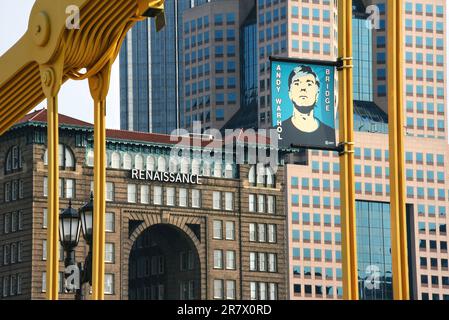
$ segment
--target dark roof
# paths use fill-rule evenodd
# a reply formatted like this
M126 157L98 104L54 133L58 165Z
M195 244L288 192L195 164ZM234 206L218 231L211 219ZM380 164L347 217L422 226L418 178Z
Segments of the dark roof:
M16 125L35 122L47 123L47 109L41 109L32 112L26 115L20 120L16 123ZM92 123L85 122L78 119L61 114L59 114L59 124L71 126L89 127L93 127Z

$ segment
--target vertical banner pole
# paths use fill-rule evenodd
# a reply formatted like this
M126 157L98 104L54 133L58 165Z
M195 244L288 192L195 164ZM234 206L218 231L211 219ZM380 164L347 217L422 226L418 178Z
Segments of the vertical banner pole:
M343 150L340 156L341 205L342 237L342 262L343 284L343 298L346 300L358 300L358 282L357 259L355 197L354 166L354 148L353 117L353 80L352 57L352 0L338 0L338 44L339 56L343 63L339 76L339 92L338 96L339 106L339 130L340 142L343 143Z
M403 101L403 48L402 44L403 38L403 25L402 21L403 1L399 0L387 1L387 25L388 29L387 38L387 53L388 57L387 62L388 77L387 81L388 89L389 145L390 152L391 220L391 227L393 282L393 295L395 300L407 300L410 298L408 276L407 228L406 213L404 160Z

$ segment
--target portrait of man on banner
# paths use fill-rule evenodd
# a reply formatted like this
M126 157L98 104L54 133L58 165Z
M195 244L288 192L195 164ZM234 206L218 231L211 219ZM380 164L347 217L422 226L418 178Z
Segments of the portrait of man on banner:
M292 146L329 149L336 147L335 120L335 95L334 81L335 67L327 65L319 65L286 61L272 61L272 98L273 126L278 132L280 146L287 148Z

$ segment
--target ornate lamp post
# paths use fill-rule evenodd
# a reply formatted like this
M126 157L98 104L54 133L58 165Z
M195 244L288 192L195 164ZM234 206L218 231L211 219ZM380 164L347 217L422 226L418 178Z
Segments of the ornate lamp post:
M92 256L92 241L93 219L93 196L91 193L90 201L78 210L72 208L71 199L68 208L63 211L60 215L59 232L60 240L65 252L64 266L65 264L65 277L68 281L67 290L75 290L75 300L83 300L82 286L86 283L91 283L92 279L91 278L92 270L91 266ZM84 238L89 247L89 251L84 263L84 265L75 261L75 249L79 243L80 230L82 230Z

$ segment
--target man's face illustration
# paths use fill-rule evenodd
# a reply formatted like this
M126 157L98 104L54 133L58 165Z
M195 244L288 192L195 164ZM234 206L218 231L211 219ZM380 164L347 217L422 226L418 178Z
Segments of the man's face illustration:
M311 74L306 74L306 75L295 77L293 78L289 93L289 96L301 113L301 109L304 108L304 111L308 110L315 105L318 98L319 88L315 77Z

